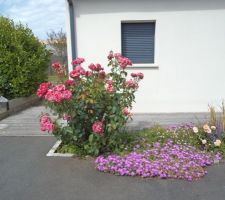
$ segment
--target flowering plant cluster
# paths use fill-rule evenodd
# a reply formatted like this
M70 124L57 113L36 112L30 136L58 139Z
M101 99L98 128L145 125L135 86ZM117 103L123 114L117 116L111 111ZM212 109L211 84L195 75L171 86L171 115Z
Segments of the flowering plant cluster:
M58 120L55 121L51 129L47 128L42 128L42 130L50 131L62 140L63 144L69 144L76 145L88 154L93 155L97 155L103 152L110 151L113 147L115 135L125 124L132 115L131 111L133 103L135 99L134 93L137 91L139 82L145 76L140 72L131 74L131 78L127 78L128 74L125 70L127 66L131 66L132 64L130 60L117 53L110 52L108 56L109 65L108 63L109 70L106 71L100 64L91 63L85 68L82 64L86 61L82 58L77 58L72 61L73 69L69 74L71 79L62 82L57 84L47 83L42 83L37 90L37 96L45 100L48 106L57 114ZM62 75L64 68L58 63L52 64L52 66L58 75ZM64 121L63 126L61 123L62 119Z
M212 125L212 126L207 125L209 124L205 124L201 127L193 127L193 132L198 136L199 142L203 148L204 150L213 151L220 151L220 147L221 149L224 145L223 138L224 140L224 133L219 131L216 126Z
M102 156L97 157L95 161L96 169L103 172L108 172L119 175L137 176L146 177L174 178L178 179L193 180L198 179L203 176L207 173L205 167L213 164L215 159L217 160L221 160L221 156L219 153L215 155L205 153L191 146L187 146L175 144L169 139L162 147L159 142L154 143L153 147L147 149L142 152L134 151L124 156L114 155L110 155L106 157Z

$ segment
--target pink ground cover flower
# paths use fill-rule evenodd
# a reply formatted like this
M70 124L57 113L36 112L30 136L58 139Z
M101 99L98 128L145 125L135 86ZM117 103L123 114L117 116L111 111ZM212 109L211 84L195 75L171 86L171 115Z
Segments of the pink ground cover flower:
M47 114L43 115L42 115L40 119L40 127L41 131L45 131L52 132L54 129L54 125L51 120Z
M46 94L48 90L50 85L52 84L50 83L46 82L48 83L41 83L39 86L38 90L37 90L36 94L38 97L42 97Z
M158 142L148 148L142 152L134 150L129 154L120 156L120 155L99 156L95 161L96 169L103 172L107 172L112 173L117 175L128 176L154 177L158 177L163 179L167 178L182 179L190 181L198 179L204 176L207 172L205 169L205 167L213 164L215 159L217 160L221 160L221 155L217 154L215 155L203 152L191 146L174 144L170 139L165 144L161 146Z
M92 126L92 131L97 134L102 135L103 131L103 122L99 121L98 121L94 122L94 124Z
M86 59L78 57L70 63L73 65L78 65L82 64L85 60Z

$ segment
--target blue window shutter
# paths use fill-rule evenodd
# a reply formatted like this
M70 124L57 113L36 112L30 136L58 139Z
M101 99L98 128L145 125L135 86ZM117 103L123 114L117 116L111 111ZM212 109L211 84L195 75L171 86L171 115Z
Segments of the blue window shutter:
M134 63L154 63L155 38L155 22L146 22L142 23L122 23L122 55L129 58Z

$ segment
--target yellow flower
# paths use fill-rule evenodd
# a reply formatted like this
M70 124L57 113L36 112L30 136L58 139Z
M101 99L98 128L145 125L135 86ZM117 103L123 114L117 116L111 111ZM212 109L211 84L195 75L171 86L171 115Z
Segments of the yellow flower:
M212 131L213 130L216 130L216 126L211 126Z

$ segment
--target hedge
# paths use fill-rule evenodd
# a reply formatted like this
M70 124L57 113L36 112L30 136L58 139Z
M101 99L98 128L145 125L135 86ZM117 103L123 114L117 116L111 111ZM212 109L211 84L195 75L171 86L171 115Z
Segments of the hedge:
M11 20L5 17L0 16L0 94L7 98L12 99L12 98L28 96L35 92L39 84L47 79L47 73L46 73L49 63L49 59L50 55L44 44L43 44L36 38L32 32L32 30L25 26L20 23L15 23Z

